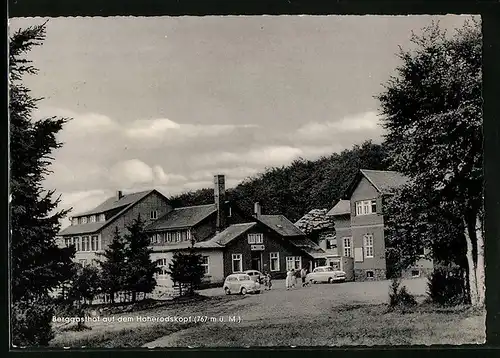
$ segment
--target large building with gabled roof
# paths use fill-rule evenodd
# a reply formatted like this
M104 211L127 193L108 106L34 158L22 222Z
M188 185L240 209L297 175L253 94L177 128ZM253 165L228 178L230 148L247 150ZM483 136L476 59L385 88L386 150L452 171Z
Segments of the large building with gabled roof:
M394 194L395 190L407 183L409 179L399 172L361 169L342 198L327 214L334 218L336 235L331 244L339 256L354 258L354 280L387 279L386 244L384 230L383 204L386 197ZM433 266L432 262L423 258L424 251L421 259L403 275L411 277L419 277L431 271Z
M111 243L116 227L121 234L126 234L126 226L140 215L147 225L153 222L159 217L173 210L166 197L155 189L151 190L125 194L121 191L117 191L116 195L109 198L93 209L73 216L70 221L70 225L59 232L58 237L60 243L67 246L74 245L76 249L75 260L83 265L92 264L94 260L98 258L98 253L102 253L108 246Z

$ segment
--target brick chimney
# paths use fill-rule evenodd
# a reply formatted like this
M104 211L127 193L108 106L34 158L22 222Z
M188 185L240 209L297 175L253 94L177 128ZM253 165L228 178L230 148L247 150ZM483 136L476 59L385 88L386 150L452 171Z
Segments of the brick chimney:
M255 202L254 205L254 215L257 219L258 218L261 216L261 206L259 202Z
M225 176L220 174L214 176L214 199L216 207L217 212L216 223L216 233L221 232L226 226L226 220L227 222L225 207L226 196L225 191Z
M119 189L116 193L116 201L120 200L123 196L123 192L120 190Z

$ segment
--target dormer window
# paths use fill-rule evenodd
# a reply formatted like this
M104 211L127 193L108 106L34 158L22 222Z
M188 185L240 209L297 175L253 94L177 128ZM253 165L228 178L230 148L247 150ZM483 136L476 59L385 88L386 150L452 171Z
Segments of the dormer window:
M90 217L90 221L91 223L95 223L96 221L96 215L91 215Z
M356 216L366 215L375 214L377 211L376 205L376 201L374 198L373 200L369 200L361 201L356 202Z
M260 234L248 234L248 244L262 244L263 242L263 234L259 233Z
M86 224L87 222L87 217L85 216L83 217L82 218L82 224Z
M99 223L100 222L104 222L105 220L105 214L100 214L98 218Z
M78 218L72 218L72 219L71 222L72 220L72 225L78 225Z
M152 220L156 220L157 218L157 212L158 211L154 210L150 212L150 219Z

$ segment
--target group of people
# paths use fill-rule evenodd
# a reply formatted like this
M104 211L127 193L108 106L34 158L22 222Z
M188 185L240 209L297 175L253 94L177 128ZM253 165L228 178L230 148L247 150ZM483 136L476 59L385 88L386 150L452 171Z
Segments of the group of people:
M292 269L288 270L285 283L287 290L294 288L298 286L297 281L300 277L301 281L302 287L308 286L309 282L306 282L306 277L309 271L305 268L298 270ZM272 286L272 279L270 273L266 271L259 281L264 286L264 290L271 290Z
M296 270L292 268L291 270L287 271L286 282L285 280L286 289L288 290L296 287L297 285L297 279L300 278L301 280L302 287L308 286L308 282L306 282L307 271L305 267L300 270Z

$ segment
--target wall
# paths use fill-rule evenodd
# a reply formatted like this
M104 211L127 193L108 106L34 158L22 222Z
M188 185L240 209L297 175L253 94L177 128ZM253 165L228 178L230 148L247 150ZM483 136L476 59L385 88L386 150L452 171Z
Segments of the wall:
M121 235L128 233L125 227L134 221L140 213L142 220L146 221L145 225L151 224L150 215L151 210L157 210L157 217L159 218L173 209L164 198L156 193L153 192L130 209L124 214L106 227L101 231L102 241L102 248L106 249L111 242L114 234L115 229L117 226Z
M354 270L355 280L360 281L367 279L366 275L367 271L372 271L374 275L375 280L386 278L385 244L384 229L384 222L382 212L382 197L373 185L367 179L363 177L354 191L350 199L351 209L351 220L352 252L354 259ZM372 200L376 199L376 213L367 215L356 215L356 202L364 200ZM366 258L364 247L364 234L373 234L373 258ZM362 254L359 261L355 255L356 249L361 249Z
M276 233L259 224L254 227L227 244L224 253L224 277L232 273L232 254L242 254L242 271L251 269L251 252L251 247L246 236L250 233L263 233L263 244L265 249L262 253L262 259L263 271L268 271L274 279L286 277L286 256L301 256L302 266L308 268L311 259L300 250L285 241L290 239L281 237ZM279 252L279 271L270 271L270 252Z
M222 283L224 279L223 268L223 255L222 250L199 250L198 253L203 256L209 256L209 274L203 279L211 283ZM153 252L151 255L151 259L154 261L163 258L167 259L167 265L172 262L174 251L169 251L165 252ZM164 287L172 287L173 283L169 275L165 276L157 277L157 285Z

